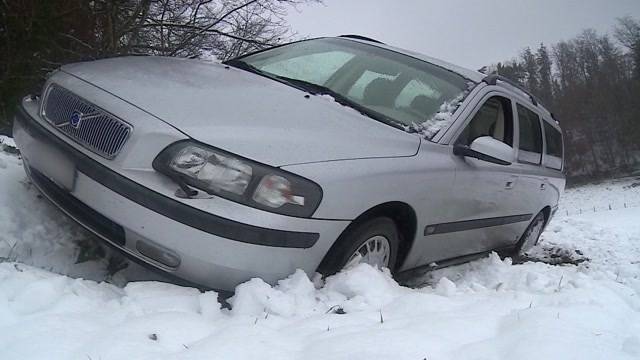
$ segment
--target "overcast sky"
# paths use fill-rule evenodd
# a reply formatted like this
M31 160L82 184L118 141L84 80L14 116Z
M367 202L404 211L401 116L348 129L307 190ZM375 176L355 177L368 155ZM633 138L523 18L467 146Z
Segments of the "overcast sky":
M536 47L542 42L549 44L573 37L586 28L592 28L602 33L610 32L618 17L630 15L640 19L640 0L473 0L323 0L323 4L304 5L290 11L288 19L293 29L303 36L318 36L348 34L358 34L368 36L389 44L413 50L476 70L482 66L513 58L526 46Z

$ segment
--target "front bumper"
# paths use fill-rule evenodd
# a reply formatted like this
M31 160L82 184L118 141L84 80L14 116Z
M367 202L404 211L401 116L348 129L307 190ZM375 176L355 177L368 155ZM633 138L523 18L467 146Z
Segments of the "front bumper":
M261 219L255 217L255 209L248 210L247 223L243 223L201 210L146 187L97 162L82 149L63 137L59 137L37 114L37 106L23 103L14 122L14 136L24 158L26 169L34 183L45 196L68 215L118 249L154 267L189 281L217 289L232 290L236 285L253 277L260 277L272 283L290 274L298 268L312 274L332 244L349 222L343 221L308 219L291 221L298 229L275 229L251 224L252 220L259 225ZM74 165L73 187L68 190L61 186L50 166L38 166L54 154L54 159L61 159Z

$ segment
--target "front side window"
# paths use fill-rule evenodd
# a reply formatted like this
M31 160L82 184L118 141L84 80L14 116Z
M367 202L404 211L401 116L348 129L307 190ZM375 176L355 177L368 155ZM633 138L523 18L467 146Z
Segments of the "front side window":
M484 136L490 136L512 147L513 131L513 119L510 100L499 96L495 96L488 99L477 112L461 134L456 142L458 144L470 146L476 138Z
M542 155L542 135L539 115L518 103L517 108L519 123L519 151L518 160L522 162L536 164L540 164Z
M323 38L292 43L229 61L228 64L244 68L289 84L293 86L306 88L311 92L331 95L342 104L353 107L372 118L411 132L421 132L427 139L431 139L436 133L450 124L451 115L462 101L473 83L458 74L440 67L404 54L351 40L336 38Z
M560 132L550 124L546 121L544 121L544 129L546 145L546 149L545 166L559 170L563 169L562 168L563 146L562 140L562 136Z

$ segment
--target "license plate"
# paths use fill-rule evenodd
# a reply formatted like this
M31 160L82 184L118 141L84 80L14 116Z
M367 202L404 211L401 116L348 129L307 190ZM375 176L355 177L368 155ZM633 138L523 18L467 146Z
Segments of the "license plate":
M60 151L50 145L39 142L33 142L28 161L29 165L37 170L58 185L70 192L74 190L76 178L76 168L74 163Z

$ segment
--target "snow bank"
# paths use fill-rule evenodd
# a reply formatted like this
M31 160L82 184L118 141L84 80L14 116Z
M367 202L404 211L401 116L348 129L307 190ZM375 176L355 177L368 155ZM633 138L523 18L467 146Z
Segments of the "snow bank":
M0 135L0 150L2 150L6 147L9 147L16 148L16 145L13 139L13 138L4 135Z
M309 279L301 270L272 286L257 278L238 286L230 302L232 309L223 309L217 300L217 294L155 281L130 282L122 287L75 277L109 280L109 261L104 257L76 264L81 243L88 235L51 207L25 182L19 158L0 153L0 159L5 165L0 171L0 255L6 259L0 265L0 358L5 359L386 359L639 359L640 351L640 207L555 218L543 235L542 245L533 252L534 260L552 258L552 248L584 260L576 265L552 265L539 261L515 264L494 254L467 264L417 275L409 281L411 287L399 284L387 273L362 264L322 281ZM569 190L564 199L569 204L573 193L583 205L598 202L608 197L607 185L590 187L584 194ZM624 185L615 188L627 199L636 197L635 188Z
M273 287L255 279L239 286L232 300L233 310L221 310L214 292L201 293L193 289L155 282L130 283L122 289L108 284L68 278L16 263L0 263L0 344L4 358L15 359L41 358L54 359L186 358L253 359L423 359L495 358L500 359L578 358L585 359L618 358L638 358L637 346L640 329L640 287L627 286L638 279L623 277L615 281L607 276L593 277L587 267L559 267L539 263L516 265L493 256L456 269L447 269L438 273L436 285L414 290L401 287L387 275L364 264L330 278L323 287L316 288L303 272L297 272Z
M16 261L73 277L95 280L105 280L122 285L129 279L163 279L158 275L145 270L133 263L126 263L122 256L100 246L97 238L69 219L45 199L26 179L21 160L17 155L3 152L0 143L0 261ZM0 139L5 144L13 144L10 138ZM126 266L126 271L116 271Z
M51 205L26 181L21 160L16 156L0 152L0 259L22 262L28 264L37 265L55 272L67 274L74 277L79 276L89 276L93 275L96 280L104 278L106 265L97 263L75 264L78 257L79 248L77 244L91 236L67 218Z

